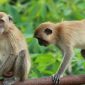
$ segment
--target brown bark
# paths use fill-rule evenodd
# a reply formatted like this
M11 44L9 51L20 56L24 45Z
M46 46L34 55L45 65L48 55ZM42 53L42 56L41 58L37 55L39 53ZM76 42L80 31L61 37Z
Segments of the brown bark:
M81 85L81 84L85 84L85 75L79 75L79 76L67 76L60 79L60 84L59 85ZM38 79L31 79L31 80L27 80L23 82L18 82L15 85L55 85L53 84L52 79L51 77L47 77L47 78L38 78ZM1 83L1 82L0 83ZM1 85L1 84L0 85Z

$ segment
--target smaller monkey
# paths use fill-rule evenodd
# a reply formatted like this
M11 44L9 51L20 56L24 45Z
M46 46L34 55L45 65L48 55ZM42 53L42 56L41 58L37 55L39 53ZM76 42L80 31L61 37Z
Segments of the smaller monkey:
M63 57L64 56L61 65L60 63L60 67L58 71L53 77L53 81L55 85L59 83L59 79L62 75L66 69L71 60L71 59L73 55L73 49L76 48L80 48L81 50L81 54L84 58L85 56L85 20L81 20L79 21L73 20L75 21L65 21L58 23L47 22L40 24L37 28L34 33L34 37L38 39L39 44L44 46L48 46L49 44L53 44L59 47L62 52Z
M28 78L28 74L30 70L31 64L30 56L28 51L27 44L23 35L20 31L15 25L13 22L12 18L7 14L3 12L0 12L0 76L3 77L4 77L4 79L3 84L5 85L9 85L14 84L12 83L16 80L17 82L17 80L22 81L26 80ZM12 72L10 73L14 75L13 76L12 78L7 78L3 76L7 76L8 72L9 73ZM10 80L13 79L13 81Z

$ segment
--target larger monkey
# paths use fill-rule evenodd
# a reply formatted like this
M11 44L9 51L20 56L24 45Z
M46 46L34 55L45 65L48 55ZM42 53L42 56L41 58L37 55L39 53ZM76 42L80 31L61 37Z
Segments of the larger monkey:
M79 48L81 49L81 53L84 58L85 56L85 20L80 20L82 21L66 21L58 23L46 22L39 25L35 31L34 35L38 40L40 45L48 46L50 44L54 44L60 48L64 57L59 69L57 74L53 76L53 80L55 84L56 85L58 83L58 79L62 76L63 73L66 69L72 57L73 53L73 49L75 48Z
M30 68L30 58L29 53L27 47L27 45L25 39L22 34L16 26L14 25L12 20L10 16L3 12L0 12L0 76L2 76L10 72L12 72L14 75L13 76L21 81L25 80L26 79L27 79ZM7 83L7 81L5 82L4 80L4 85L8 85L11 85L9 84L11 82L8 82L8 84Z

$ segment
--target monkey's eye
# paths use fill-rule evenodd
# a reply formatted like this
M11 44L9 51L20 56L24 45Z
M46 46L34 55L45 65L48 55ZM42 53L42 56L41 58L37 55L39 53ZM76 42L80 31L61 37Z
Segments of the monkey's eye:
M47 35L52 34L52 30L48 28L47 27L44 31Z
M8 18L9 16L9 21L13 21L12 15L11 17L9 14Z

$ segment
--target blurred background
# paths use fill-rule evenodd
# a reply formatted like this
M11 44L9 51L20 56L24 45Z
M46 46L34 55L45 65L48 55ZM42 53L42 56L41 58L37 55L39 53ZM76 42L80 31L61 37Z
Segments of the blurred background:
M84 19L85 17L85 0L0 0L0 11L3 11L7 13L12 16L14 21L16 25L23 33L25 37L28 44L30 53L32 60L32 66L31 71L29 77L32 78L36 78L49 76L57 72L58 69L61 61L62 61L62 57L61 53L59 49L52 45L51 45L47 47L39 46L39 45L36 39L33 38L33 35L34 31L39 24L46 21L56 22L56 23L61 21L64 20L77 20ZM72 60L71 67L72 65L72 69L71 73L74 74L85 74L85 61L81 56L79 48L78 50L75 49L74 51L75 55ZM66 73L63 75L67 75L67 73Z

